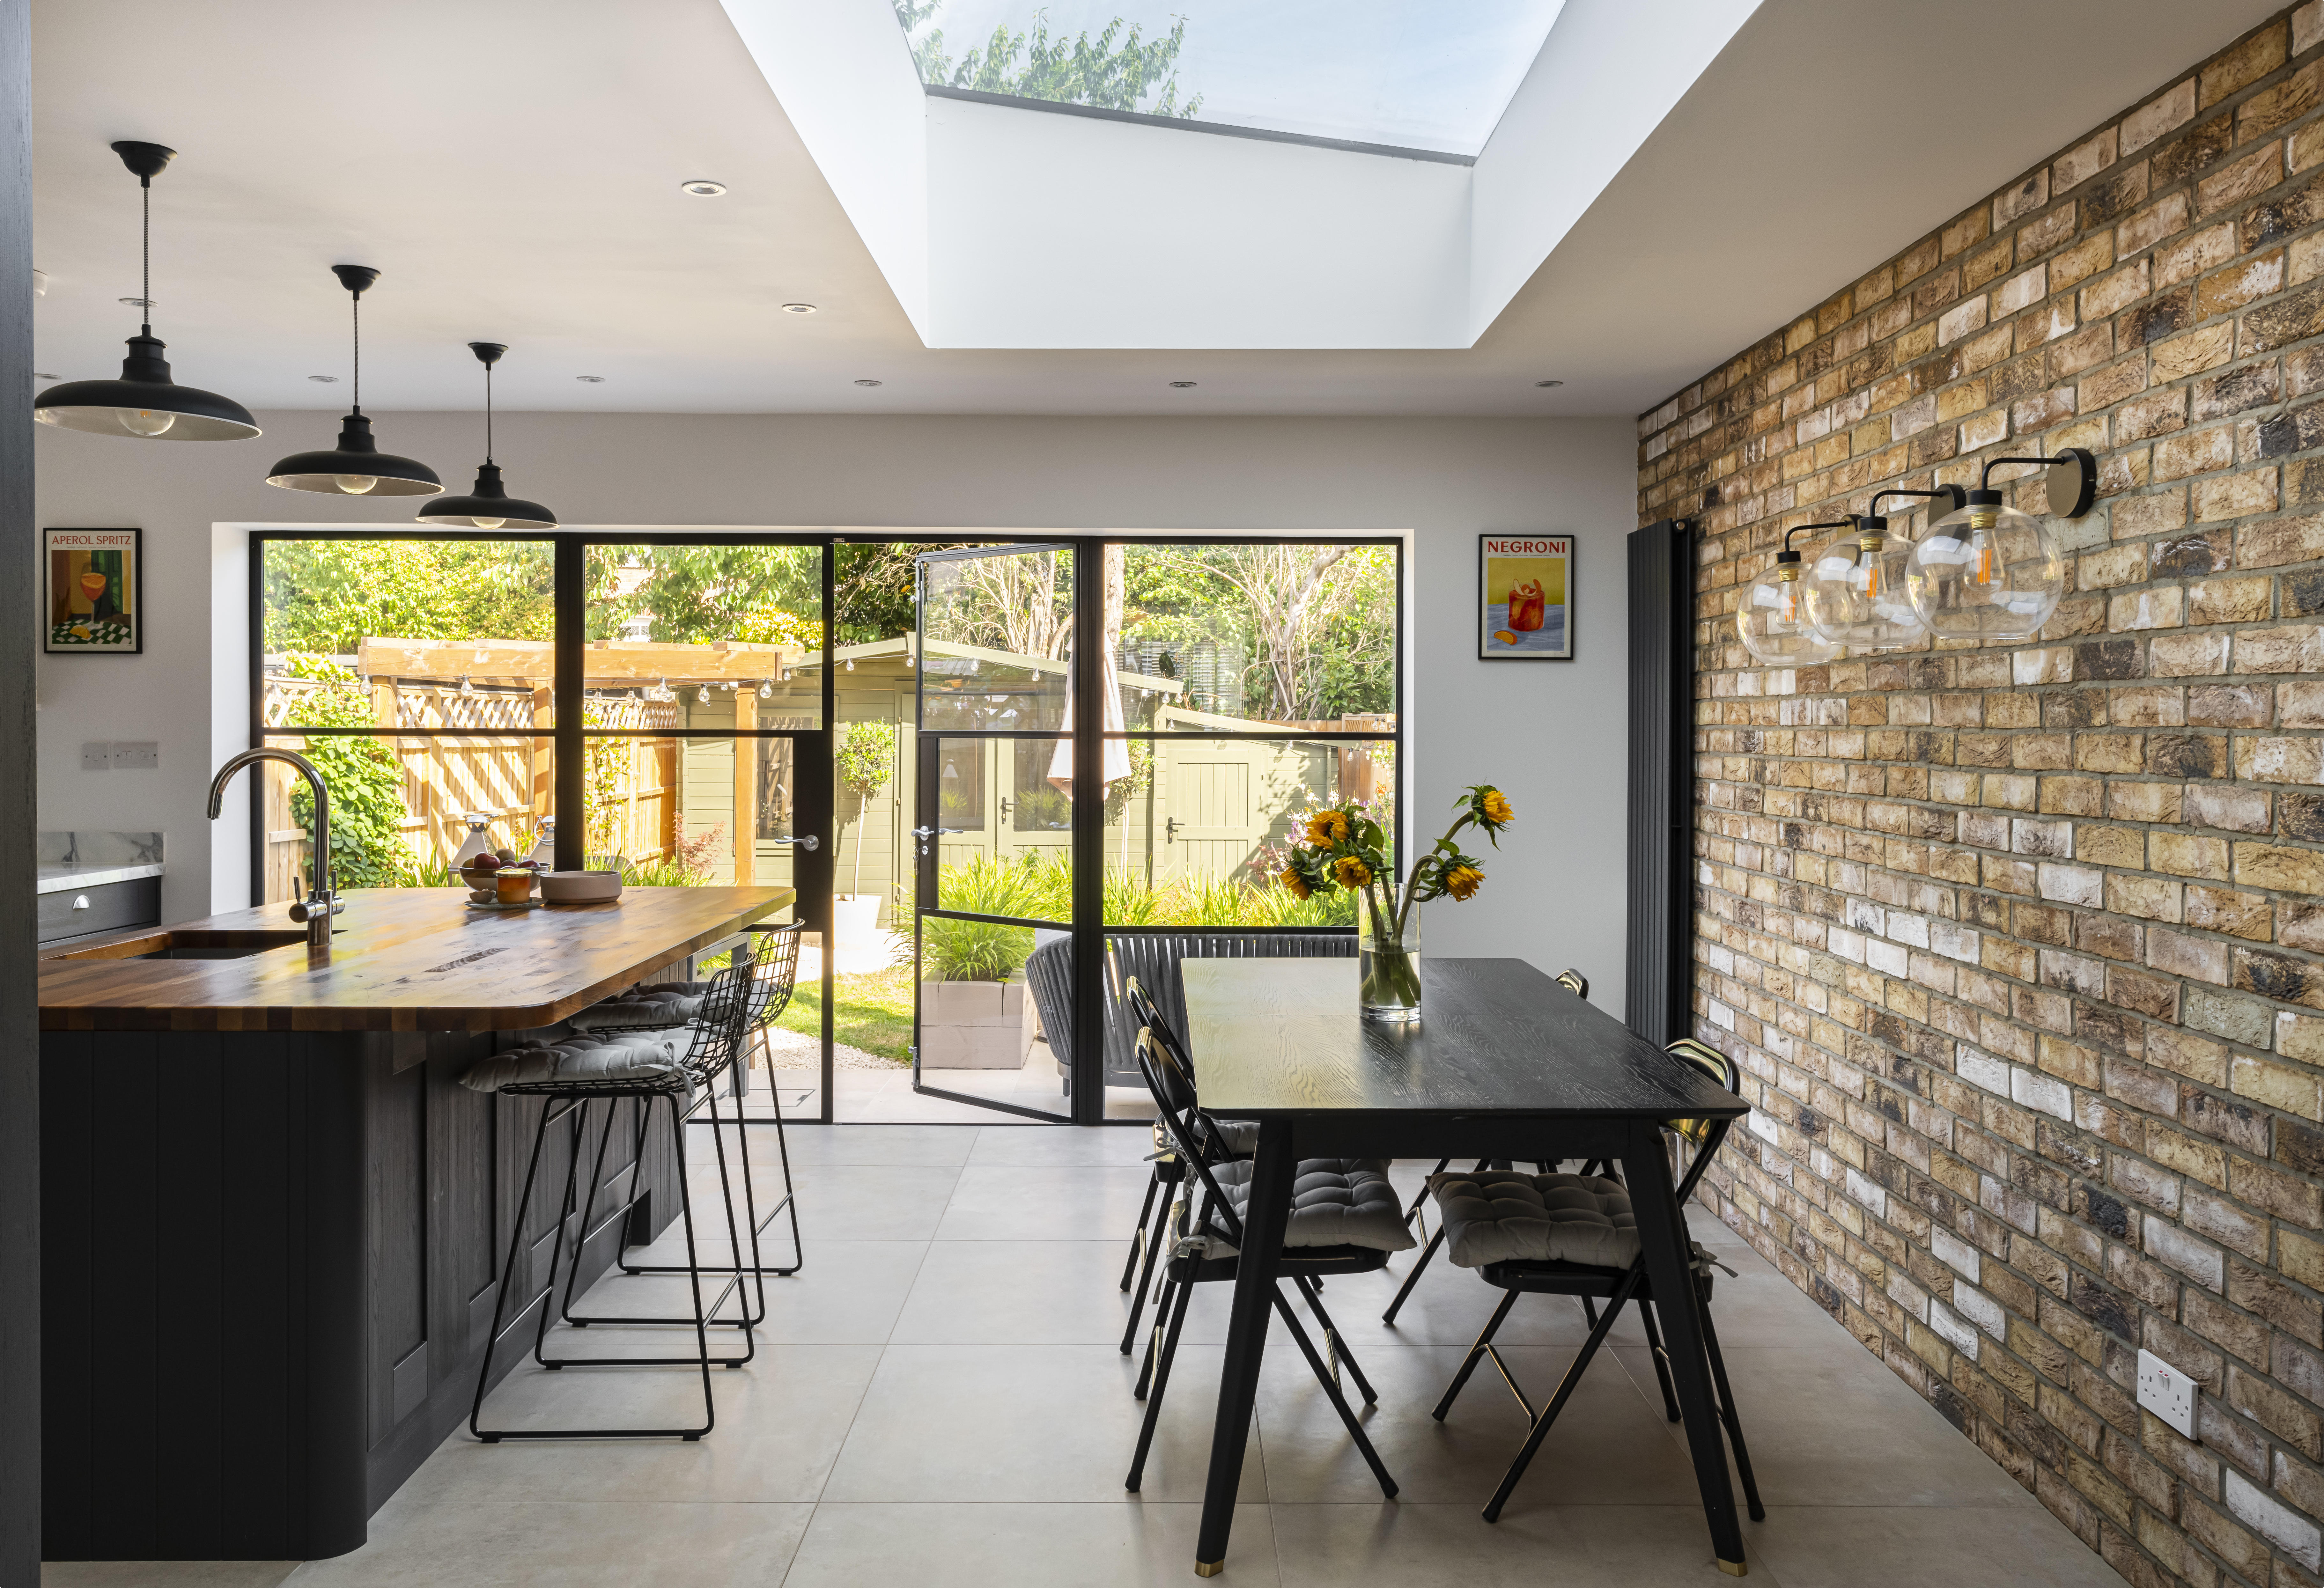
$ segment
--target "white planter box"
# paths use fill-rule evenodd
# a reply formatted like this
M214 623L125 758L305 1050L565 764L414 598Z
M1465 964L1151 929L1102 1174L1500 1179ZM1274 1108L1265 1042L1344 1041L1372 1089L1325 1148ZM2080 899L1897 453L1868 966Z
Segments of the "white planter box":
M1021 1069L1029 1044L1025 989L1021 983L973 982L924 982L920 987L919 1057L922 1068Z

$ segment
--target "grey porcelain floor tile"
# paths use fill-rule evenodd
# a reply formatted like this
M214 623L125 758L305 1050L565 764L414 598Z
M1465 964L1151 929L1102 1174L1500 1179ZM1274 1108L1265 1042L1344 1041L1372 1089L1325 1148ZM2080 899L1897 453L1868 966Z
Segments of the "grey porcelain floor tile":
M776 1588L814 1511L806 1504L511 1502L416 1502L392 1500L370 1519L370 1542L352 1554L302 1565L289 1580L293 1588Z
M1406 1502L1484 1505L1527 1436L1526 1417L1489 1363L1480 1363L1443 1424L1429 1415L1465 1353L1458 1348L1371 1347L1359 1350L1358 1360L1379 1396L1378 1405L1365 1408L1343 1371L1343 1389ZM1642 1505L1687 1503L1697 1496L1686 1454L1659 1435L1660 1417L1615 1362L1602 1358L1582 1380L1512 1500L1510 1511L1567 1504ZM1360 1502L1379 1498L1378 1485L1296 1345L1269 1346L1261 1380L1259 1416L1270 1500L1277 1504ZM1516 1347L1502 1353L1536 1407L1546 1401L1576 1353L1568 1348Z
M1143 1405L1130 1397L1137 1365L1110 1346L902 1345L888 1346L823 1496L827 1500L1138 1501L1121 1487L1134 1452ZM1141 1491L1144 1501L1199 1500L1204 1492L1216 1402L1220 1349L1181 1349ZM1243 1468L1240 1499L1254 1503L1265 1498L1255 1432Z
M779 1343L877 1344L884 1343L910 1290L929 1242L923 1241L809 1240L802 1244L803 1267L794 1275L765 1279L767 1310L760 1338ZM649 1306L690 1311L691 1302L683 1276L656 1280ZM605 1313L629 1309L613 1298L636 1282L610 1275L587 1295L587 1309ZM685 1253L682 1238L673 1228L650 1247L632 1252L635 1260L657 1263L681 1261ZM787 1228L779 1222L763 1237L761 1257L770 1265L792 1260ZM723 1231L697 1247L704 1262L726 1263L729 1251Z
M76 1561L43 1563L40 1588L277 1588L299 1567L299 1562L237 1562L221 1561L169 1562Z
M1767 1521L1748 1530L1754 1560L1767 1562L1787 1588L1855 1588L1869 1583L1886 1588L2123 1588L2124 1580L2051 1513L2037 1506L1993 1509L1771 1508Z
M1325 1306L1346 1340L1352 1344L1468 1345L1473 1342L1505 1294L1470 1271L1451 1264L1441 1249L1427 1265L1392 1326L1380 1319L1420 1258L1422 1247L1394 1254L1386 1268L1374 1273L1332 1277L1323 1293ZM1526 1297L1513 1308L1496 1340L1504 1344L1580 1344L1589 1329L1578 1303L1564 1297Z
M1375 1503L1361 1505L1277 1505L1269 1507L1283 1588L1707 1588L1728 1580L1716 1572L1713 1554L1699 1508L1623 1507L1550 1507L1508 1511L1499 1524L1483 1523L1478 1504ZM1787 1588L1788 1583L1748 1554L1749 1583ZM1239 1534L1227 1556L1230 1574L1246 1556Z
M1984 1507L2038 1510L2038 1501L1901 1380L1833 1324L1831 1340L1812 1346L1774 1348L1726 1345L1723 1353L1757 1483L1766 1506ZM1642 1345L1616 1343L1611 1348L1645 1393L1655 1394L1652 1363ZM1683 1447L1683 1427L1660 1421L1666 1436Z
M967 1161L980 1131L977 1126L890 1124L785 1125L784 1142L795 1168L809 1165L906 1165L957 1167ZM752 1161L772 1163L778 1159L775 1134L770 1127L754 1125L748 1128Z
M936 1237L939 1240L1126 1240L1137 1221L1149 1175L1144 1166L979 1167L973 1164L962 1169Z
M1088 1241L961 1241L932 1242L890 1337L896 1343L1117 1343L1124 1333L1130 1298L1118 1288L1126 1243ZM1205 1343L1223 1343L1228 1285L1202 1286L1195 1299L1214 1304L1203 1307L1200 1334L1191 1323L1185 1336ZM1149 1323L1154 1308L1144 1309Z
M1028 1130L1001 1126L982 1131L966 1163L973 1167L1098 1165L1140 1166L1154 1149L1150 1128L1118 1126L1060 1126Z
M819 1494L880 1358L878 1346L761 1346L747 1367L713 1371L715 1426L702 1440L521 1440L483 1445L462 1426L446 1440L398 1494L404 1500L813 1501ZM494 1389L484 1406L484 1426L498 1427L697 1426L703 1403L699 1373L681 1368L572 1368L550 1374L528 1361ZM586 1337L645 1332L591 1329Z
M802 1543L783 1588L857 1588L869 1583L909 1583L915 1588L1142 1588L1149 1583L1176 1585L1192 1579L1201 1509L1199 1503L1147 1503L1126 1505L1003 1503L969 1504L823 1504ZM1234 1525L1233 1582L1244 1588L1268 1588L1277 1582L1268 1507L1239 1506Z
M962 1171L950 1166L875 1165L802 1165L794 1168L798 1214L803 1234L821 1240L923 1241L934 1236Z

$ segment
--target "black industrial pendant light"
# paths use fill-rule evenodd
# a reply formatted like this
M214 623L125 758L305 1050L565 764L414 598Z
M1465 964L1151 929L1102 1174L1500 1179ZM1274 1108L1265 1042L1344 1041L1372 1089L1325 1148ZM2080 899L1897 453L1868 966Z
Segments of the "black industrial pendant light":
M507 350L504 345L474 341L467 346L484 367L486 410L487 457L479 469L473 493L464 496L440 496L420 508L416 521L423 524L494 530L503 529L538 530L557 528L556 514L540 503L508 497L502 482L500 470L493 460L492 375L494 365Z
M433 495L444 490L439 478L429 467L413 459L377 451L368 420L360 411L360 299L381 274L370 266L338 264L330 268L353 298L353 400L335 449L297 453L276 463L266 483L286 488L337 494L394 496Z
M247 410L225 396L174 383L163 352L166 345L152 336L150 267L150 196L152 180L174 157L174 150L151 143L123 141L109 145L140 182L143 215L141 296L135 301L144 320L138 336L129 339L120 378L67 382L50 388L34 400L34 419L44 424L103 435L181 441L239 440L263 433Z

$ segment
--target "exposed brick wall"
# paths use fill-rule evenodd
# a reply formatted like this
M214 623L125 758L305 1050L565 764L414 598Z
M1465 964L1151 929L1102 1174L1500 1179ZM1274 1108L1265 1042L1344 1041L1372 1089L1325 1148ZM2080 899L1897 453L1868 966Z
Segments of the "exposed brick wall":
M2135 1583L2315 1584L2324 1572L2324 4L2281 14L1642 418L1640 519L1700 518L1696 1023L1744 1064L1755 1112L1715 1179L1722 1214ZM1943 645L1789 671L1756 667L1733 636L1734 600L1793 525L1862 511L1881 485L1973 485L1982 457L2075 445L2101 459L2099 505L2069 525L2070 590L2040 639L2014 648ZM2134 1361L2143 1343L2203 1381L2199 1444L2136 1408Z

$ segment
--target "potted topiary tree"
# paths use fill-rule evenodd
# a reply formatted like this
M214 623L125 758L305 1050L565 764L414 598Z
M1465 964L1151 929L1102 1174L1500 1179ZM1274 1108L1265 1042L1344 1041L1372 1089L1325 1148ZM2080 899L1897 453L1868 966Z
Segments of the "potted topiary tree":
M841 792L852 800L852 813L845 817L842 829L843 845L847 826L860 826L872 799L889 784L894 774L898 744L897 728L891 721L862 721L845 725L835 753L835 775ZM858 834L850 892L835 896L835 953L843 954L866 952L873 946L881 900L879 894L865 896L861 891L861 869L865 835Z

